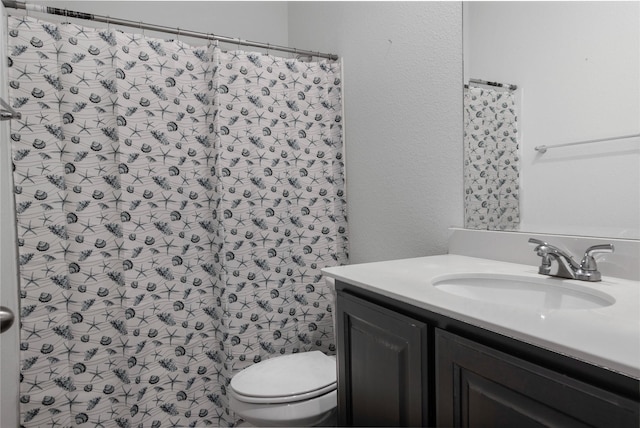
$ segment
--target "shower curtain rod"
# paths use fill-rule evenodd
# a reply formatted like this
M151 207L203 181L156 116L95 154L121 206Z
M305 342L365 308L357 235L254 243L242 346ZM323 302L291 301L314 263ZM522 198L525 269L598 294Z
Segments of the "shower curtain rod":
M93 14L32 4L15 0L2 0L3 5L8 8L20 9L68 17L88 20L110 24L119 25L137 28L144 30L158 31L177 35L204 39L239 45L254 47L291 53L301 56L314 56L333 60L337 60L338 56L334 54L305 50L259 42L245 40L196 31L186 30L178 28L146 23L100 15Z
M469 83L473 83L491 86L498 87L502 87L506 88L510 90L515 90L518 88L517 85L512 84L495 82L478 79L469 79Z

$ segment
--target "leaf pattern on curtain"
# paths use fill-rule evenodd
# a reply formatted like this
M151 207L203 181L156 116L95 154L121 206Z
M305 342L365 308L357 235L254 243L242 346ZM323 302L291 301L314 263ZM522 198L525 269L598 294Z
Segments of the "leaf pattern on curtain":
M253 53L231 52L113 31L98 30L71 24L54 24L28 17L9 17L9 81L11 104L23 117L11 124L21 289L21 417L23 426L182 426L233 425L225 390L233 374L246 366L275 355L316 349L334 351L331 310L319 269L346 262L347 248L342 146L340 65L329 62L305 63Z
M464 93L464 189L465 227L472 229L503 230L517 230L520 222L519 205L519 149L515 97L512 92L469 86Z

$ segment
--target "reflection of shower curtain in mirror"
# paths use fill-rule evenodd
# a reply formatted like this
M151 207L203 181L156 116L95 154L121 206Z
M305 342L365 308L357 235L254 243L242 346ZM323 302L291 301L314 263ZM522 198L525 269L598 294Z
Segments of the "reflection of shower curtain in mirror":
M464 101L465 114L464 123L464 171L465 201L465 227L472 229L503 230L514 230L518 228L519 220L519 159L515 95L511 92L470 86L465 90Z

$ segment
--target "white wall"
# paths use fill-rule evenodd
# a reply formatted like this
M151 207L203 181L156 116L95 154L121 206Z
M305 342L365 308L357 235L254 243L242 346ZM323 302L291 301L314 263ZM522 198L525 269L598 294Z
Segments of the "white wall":
M344 82L346 135L347 191L352 263L447 253L448 226L462 225L462 65L461 2L291 2L289 6L289 43L314 50L335 52L344 58Z
M465 79L476 78L518 84L521 97L521 113L520 118L522 163L521 230L525 231L640 239L640 138L550 150L542 155L534 151L534 146L545 145L640 133L640 2L584 2L465 2Z

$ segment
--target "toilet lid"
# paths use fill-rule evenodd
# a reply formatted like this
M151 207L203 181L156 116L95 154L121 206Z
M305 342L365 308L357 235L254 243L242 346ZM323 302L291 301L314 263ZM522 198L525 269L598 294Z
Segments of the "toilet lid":
M336 359L326 355L319 351L308 352L276 357L260 362L245 369L234 376L231 381L231 387L240 400L248 402L273 402L288 398L297 400L308 399L336 388Z

